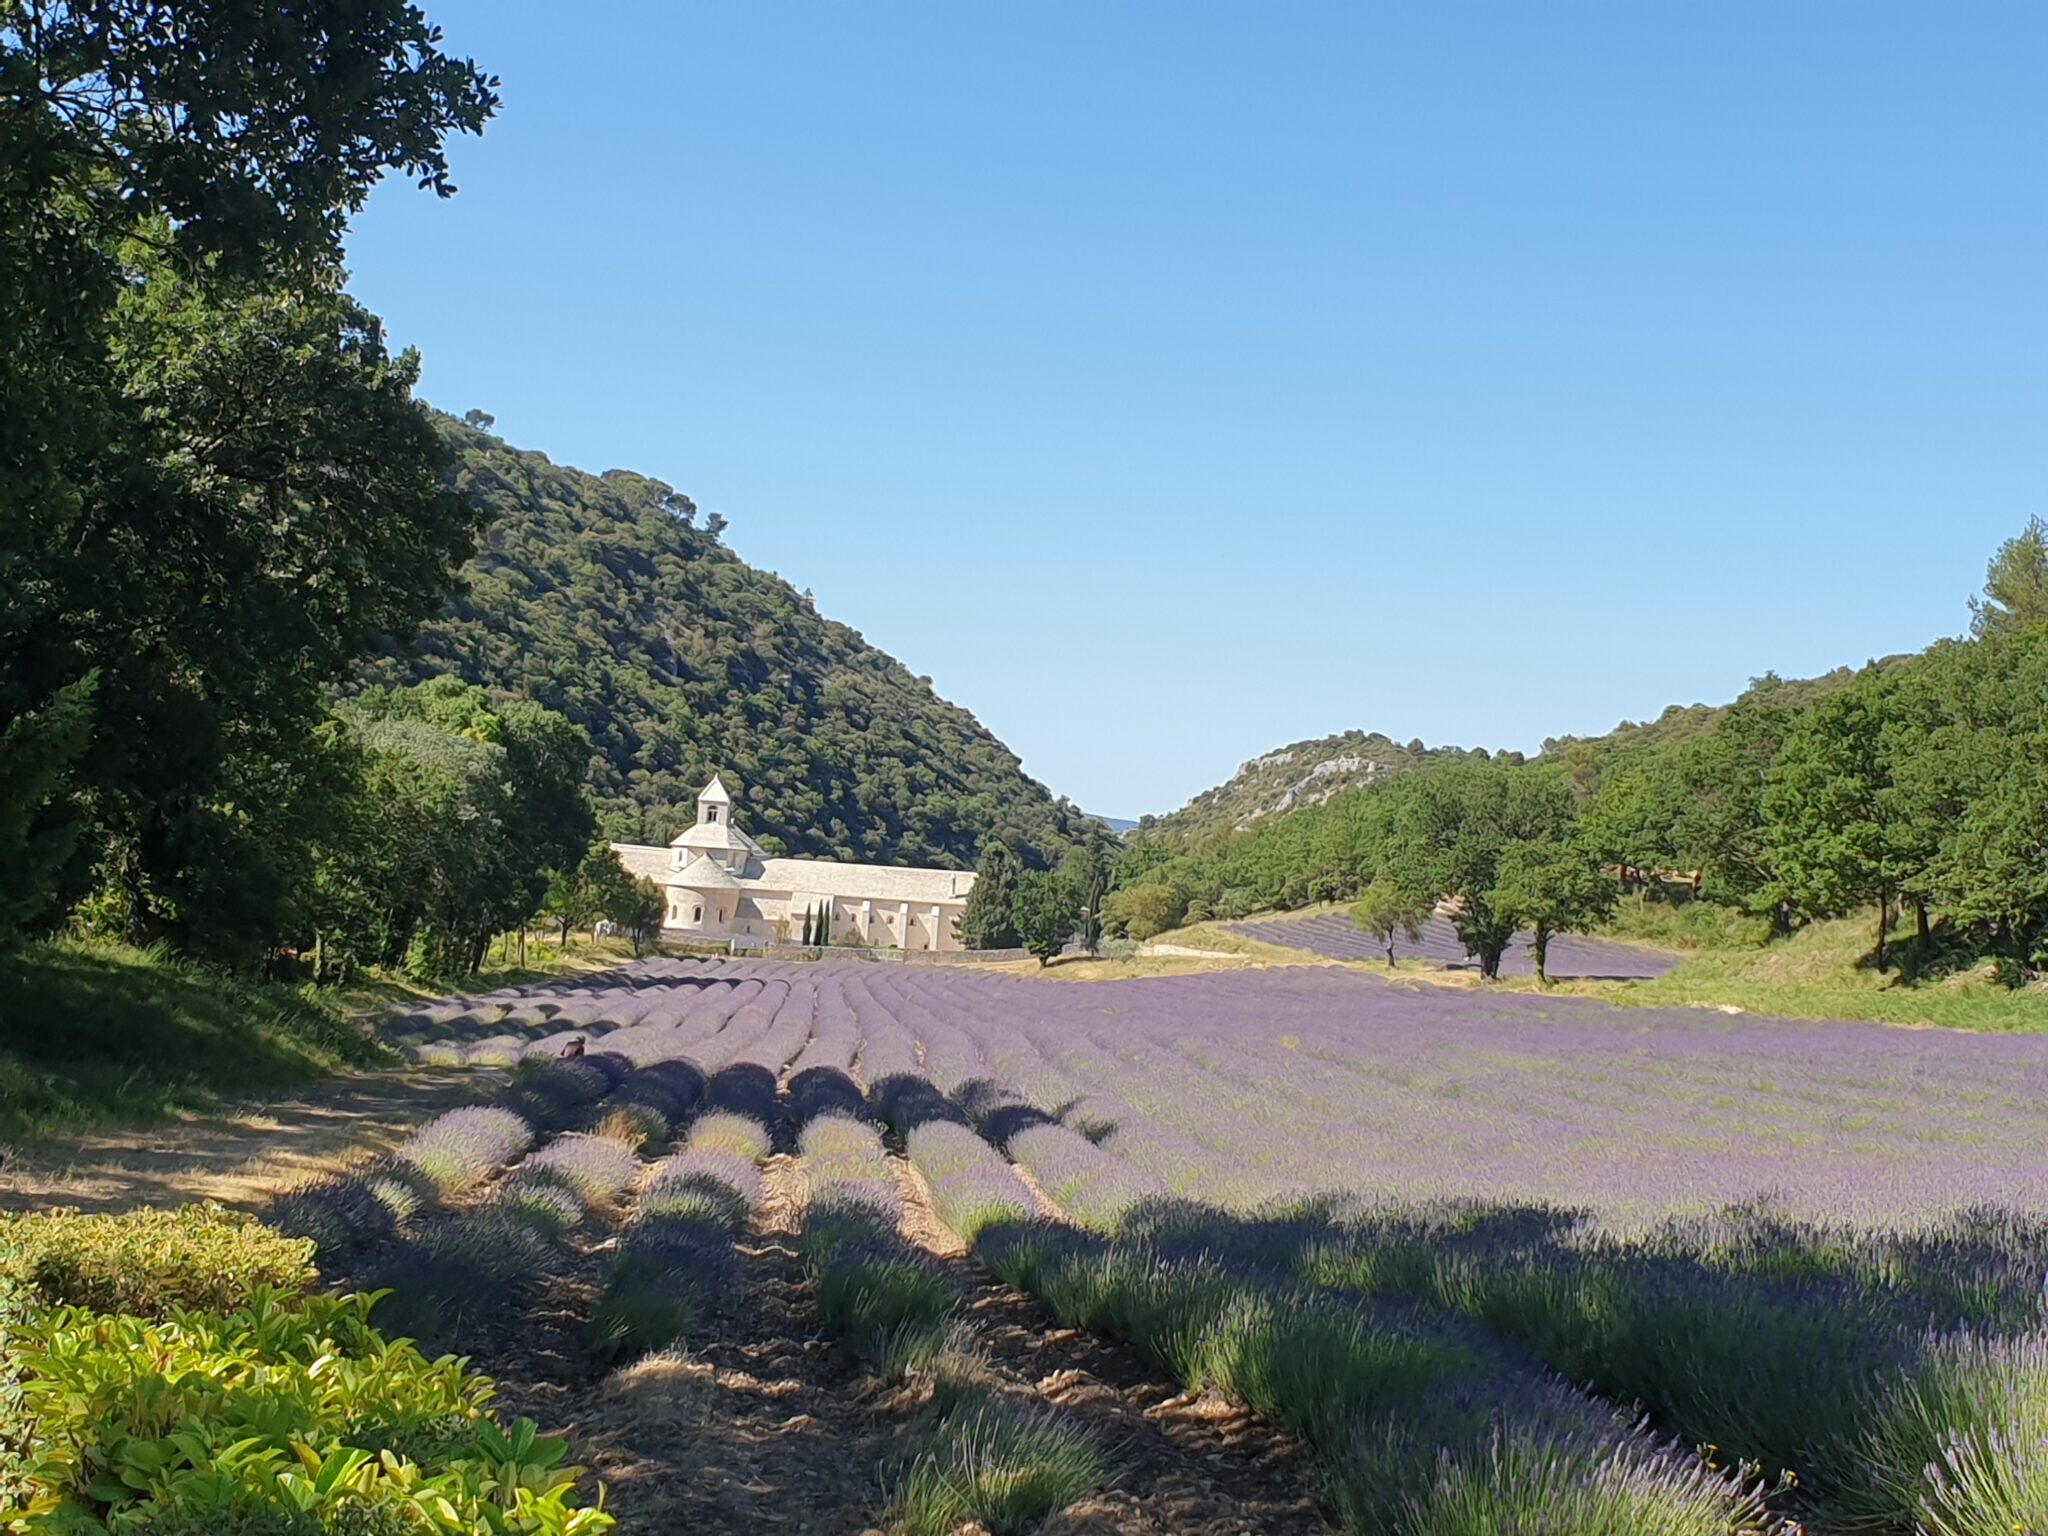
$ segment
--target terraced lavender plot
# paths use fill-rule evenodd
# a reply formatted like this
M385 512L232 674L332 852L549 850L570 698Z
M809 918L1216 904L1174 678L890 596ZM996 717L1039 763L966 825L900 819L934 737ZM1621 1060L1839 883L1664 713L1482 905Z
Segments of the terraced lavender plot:
M1280 917L1219 925L1227 932L1271 944L1343 960L1385 960L1388 949L1371 935L1359 931L1346 913L1325 913L1307 917ZM1549 941L1546 970L1552 978L1611 979L1655 979L1676 967L1679 955L1566 933ZM1449 970L1478 970L1477 962L1468 955L1449 920L1433 917L1423 926L1418 941L1396 934L1393 949L1397 959L1420 959ZM1528 935L1520 935L1503 955L1500 968L1503 975L1531 975L1534 971Z

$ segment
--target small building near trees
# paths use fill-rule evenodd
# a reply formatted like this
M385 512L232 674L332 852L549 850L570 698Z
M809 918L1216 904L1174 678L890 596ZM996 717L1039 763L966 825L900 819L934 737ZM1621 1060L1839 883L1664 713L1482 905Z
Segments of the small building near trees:
M667 847L619 843L611 845L628 874L664 887L667 903L663 934L669 938L801 942L813 914L823 914L833 944L924 950L961 950L953 927L977 878L970 872L769 856L734 820L732 796L716 776L697 795L697 821Z

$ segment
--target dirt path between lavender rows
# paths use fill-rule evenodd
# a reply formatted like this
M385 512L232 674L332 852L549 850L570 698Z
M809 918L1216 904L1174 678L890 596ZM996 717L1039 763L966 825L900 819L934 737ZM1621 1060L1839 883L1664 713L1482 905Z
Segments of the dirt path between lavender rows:
M238 1209L259 1210L282 1192L317 1174L390 1150L412 1126L440 1111L475 1100L504 1082L503 1071L458 1068L396 1070L326 1079L297 1094L222 1114L142 1128L106 1131L20 1149L0 1149L0 1211L68 1206L99 1213L209 1199Z
M740 1245L741 1281L717 1325L684 1348L649 1357L549 1407L578 1431L580 1449L608 1484L621 1536L701 1529L741 1536L878 1536L887 1526L892 1485L926 1431L917 1388L884 1389L823 1335L794 1249L804 1193L796 1160L778 1156L767 1163L769 1200ZM901 1232L953 1275L998 1390L1053 1406L1092 1433L1111 1452L1115 1481L1051 1519L1043 1536L1323 1536L1329 1529L1315 1509L1303 1450L1242 1409L1177 1392L1128 1350L1055 1324L1029 1299L991 1280L931 1213L928 1191L907 1161L891 1158L907 1207Z

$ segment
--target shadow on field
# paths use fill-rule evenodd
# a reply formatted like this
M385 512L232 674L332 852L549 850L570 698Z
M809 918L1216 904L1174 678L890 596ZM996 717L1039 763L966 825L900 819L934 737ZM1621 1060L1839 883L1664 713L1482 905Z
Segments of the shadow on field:
M2048 1220L1989 1210L1961 1212L1914 1233L1861 1232L1794 1219L1764 1203L1732 1208L1621 1238L1575 1213L1532 1206L1472 1204L1411 1208L1321 1198L1246 1216L1176 1199L1130 1206L1111 1235L1044 1220L985 1229L975 1255L1004 1281L1035 1296L1062 1323L1130 1342L1171 1373L1223 1371L1222 1385L1290 1414L1305 1400L1377 1400L1388 1350L1433 1352L1462 1371L1479 1397L1539 1412L1538 1383L1564 1381L1646 1414L1656 1432L1681 1446L1712 1446L1723 1464L1764 1480L1792 1468L1773 1496L1826 1529L1909 1529L1922 1498L1961 1508L1981 1479L2017 1474L2029 1454L2018 1450L2048 1381ZM1428 1434L1468 1435L1479 1421L1448 1421Z

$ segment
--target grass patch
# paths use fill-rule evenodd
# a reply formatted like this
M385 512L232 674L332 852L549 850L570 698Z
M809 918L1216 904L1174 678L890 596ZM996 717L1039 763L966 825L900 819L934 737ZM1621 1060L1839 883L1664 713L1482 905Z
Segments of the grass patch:
M899 1517L908 1536L945 1536L971 1520L997 1536L1014 1536L1104 1484L1109 1466L1103 1452L1084 1431L1050 1413L992 1403L948 1417L931 1446L911 1466L898 1499Z
M1689 952L1712 949L1756 949L1769 937L1769 922L1714 902L1654 900L1639 892L1620 898L1607 922L1597 931L1600 937L1645 944L1669 951Z
M1882 975L1871 966L1873 915L1861 915L1810 925L1787 938L1762 946L1699 949L1657 981L1621 983L1560 982L1553 989L1603 997L1623 1004L1711 1006L1802 1018L1832 1018L1995 1031L2048 1031L2048 996L2037 990L2002 986L1985 970L1907 982L1898 969Z
M348 999L334 994L247 982L179 962L159 950L65 940L34 946L0 961L0 1140L30 1140L108 1125L146 1124L276 1091L343 1069L378 1064L392 1059L354 1018Z

